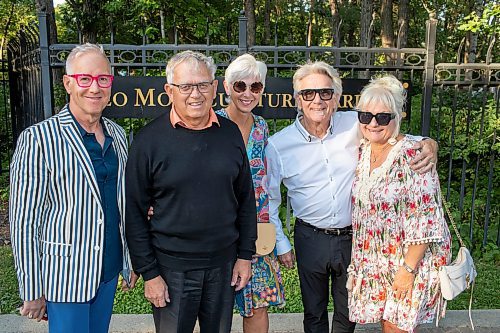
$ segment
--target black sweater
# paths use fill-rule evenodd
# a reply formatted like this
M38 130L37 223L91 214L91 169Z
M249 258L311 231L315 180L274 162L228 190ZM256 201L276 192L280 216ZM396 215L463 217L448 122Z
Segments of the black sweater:
M135 138L130 150L126 170L126 236L134 269L147 281L159 275L158 264L180 271L215 267L237 258L250 259L255 252L256 228L256 207L251 175L243 140L237 126L232 122L218 115L220 127L215 124L205 130L191 130L178 126L174 129L170 122L169 113L165 113L143 128ZM147 213L149 205L154 206L154 216L148 222Z

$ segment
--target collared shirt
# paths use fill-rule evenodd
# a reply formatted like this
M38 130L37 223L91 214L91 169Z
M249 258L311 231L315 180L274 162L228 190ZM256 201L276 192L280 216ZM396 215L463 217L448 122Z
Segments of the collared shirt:
M333 115L326 135L322 138L318 138L309 134L300 122L300 115L294 123L269 138L266 150L270 221L276 225L277 233L277 254L283 254L291 250L290 242L284 234L279 216L279 208L281 201L280 185L282 181L287 189L294 215L319 228L341 228L351 225L351 189L358 158L358 150L361 137L355 112L337 112Z
M97 140L94 133L88 133L78 122L73 116L75 122L82 137L83 143L91 159L99 189L101 198L101 202L104 212L104 224L105 232L102 280L104 282L111 281L122 269L122 261L123 257L122 250L122 242L119 229L120 217L117 198L117 189L118 159L112 145L113 139L107 132L101 118L101 124L105 137L104 145L102 147Z
M213 123L218 124L216 125L220 127L220 125L216 115L213 109L211 108L209 112L209 118L207 123L204 127L200 128L194 128L185 123L180 117L172 104L172 106L170 114L170 120L171 124L174 128L178 125L188 129L197 130L202 130L211 127Z

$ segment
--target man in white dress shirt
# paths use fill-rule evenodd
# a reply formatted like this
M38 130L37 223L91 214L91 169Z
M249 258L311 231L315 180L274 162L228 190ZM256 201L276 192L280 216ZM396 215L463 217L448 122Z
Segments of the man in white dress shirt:
M353 332L356 324L349 321L346 284L347 278L347 268L350 262L352 241L351 216L351 189L358 158L358 148L361 137L356 112L336 112L342 91L342 83L335 69L324 62L307 63L298 69L293 78L294 93L299 113L295 122L270 138L266 150L270 219L277 226L277 250L279 259L284 266L291 268L294 264L294 257L290 242L283 232L279 214L279 207L281 203L280 183L283 183L287 189L296 220L294 231L294 240L304 312L304 332L329 332L327 307L329 299L330 278L334 307L332 332ZM422 148L422 153L413 162L413 168L421 172L425 172L432 168L437 148L434 140L427 140L415 148Z

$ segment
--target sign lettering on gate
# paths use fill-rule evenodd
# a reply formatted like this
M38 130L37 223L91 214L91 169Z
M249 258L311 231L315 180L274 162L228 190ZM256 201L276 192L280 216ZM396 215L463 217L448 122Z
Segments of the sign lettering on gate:
M112 118L155 118L164 112L170 110L171 102L163 88L166 81L165 77L149 77L117 76L113 82L113 87L110 102L104 112L105 116ZM258 105L255 109L255 113L269 119L288 119L295 118L296 111L291 78L281 78L267 77L266 86ZM366 79L351 79L347 78L342 80L343 86L343 93L339 105L339 110L352 110L358 102L362 88L370 81ZM223 77L218 77L218 89L213 106L215 110L227 106L226 97L223 86ZM408 100L406 105L410 105L410 91L411 87L409 82L404 81L403 85L408 90ZM403 113L407 118L410 109L406 108Z

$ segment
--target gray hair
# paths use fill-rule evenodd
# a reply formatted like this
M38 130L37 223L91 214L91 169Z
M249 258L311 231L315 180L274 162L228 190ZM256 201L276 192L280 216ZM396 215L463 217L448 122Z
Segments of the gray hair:
M225 72L225 79L229 86L230 86L235 82L239 80L243 80L247 78L252 78L257 77L262 84L265 89L265 83L267 71L267 66L262 62L257 60L250 54L243 54L232 61L227 68ZM230 101L230 94L225 98L225 99L228 104Z
M257 77L260 81L265 87L265 83L267 71L267 66L262 62L257 60L250 54L243 54L232 61L227 68L225 72L225 79L228 83L230 85L239 80Z
M391 113L395 114L396 116L394 120L396 125L396 129L392 136L394 138L398 137L402 117L402 113L406 100L406 91L400 81L395 77L391 75L387 75L379 78L372 79L369 84L364 87L357 105L357 109L362 109L372 103L381 103L385 106L390 109Z
M81 56L81 55L91 53L95 53L103 56L107 60L109 68L109 72L111 73L111 66L102 46L98 44L85 43L80 45L75 46L69 54L66 60L65 68L66 70L66 74L72 74L72 67L74 60Z
M208 57L201 53L188 50L175 54L168 62L166 68L166 75L167 83L172 83L175 67L185 61L186 61L196 69L199 69L200 64L204 64L204 65L210 73L212 81L215 79L215 74L217 67L212 57Z
M337 97L337 103L342 95L342 83L338 73L333 67L322 61L317 61L315 62L309 62L299 67L299 69L294 73L293 79L294 97L297 97L298 91L299 82L307 76L314 74L322 74L328 76L332 81L332 87L334 90Z

